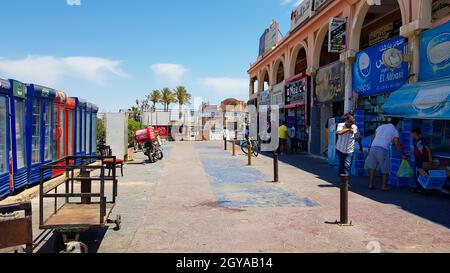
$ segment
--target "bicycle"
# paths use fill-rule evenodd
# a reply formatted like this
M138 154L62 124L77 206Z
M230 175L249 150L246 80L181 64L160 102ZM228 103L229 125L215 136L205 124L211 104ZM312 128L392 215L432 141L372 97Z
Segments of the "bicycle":
M249 145L251 141L252 148L252 152L253 156L258 157L259 153L259 142L256 140L252 140L246 139L241 145L241 149L244 154L248 155Z

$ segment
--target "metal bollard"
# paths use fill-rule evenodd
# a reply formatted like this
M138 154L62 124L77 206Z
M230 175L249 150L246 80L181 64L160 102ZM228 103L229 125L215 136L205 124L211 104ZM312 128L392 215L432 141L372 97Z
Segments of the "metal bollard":
M224 150L227 151L227 140L228 139L224 138Z
M341 177L341 181L342 181L341 185L340 198L340 224L343 225L351 225L351 223L349 223L348 210L348 196L349 182L349 178L347 177Z
M232 143L232 155L235 156L236 156L236 140L233 140Z
M274 182L279 182L279 166L278 155L277 151L274 151L274 157L273 155L274 163Z
M252 153L253 153L252 149L252 145L251 140L248 147L248 166L251 166L252 164Z

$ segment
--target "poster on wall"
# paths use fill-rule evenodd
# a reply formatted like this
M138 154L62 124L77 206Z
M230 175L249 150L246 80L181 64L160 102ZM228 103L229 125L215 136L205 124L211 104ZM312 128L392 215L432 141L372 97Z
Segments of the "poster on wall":
M450 14L450 0L433 0L432 9L432 16L433 20L438 20L443 18Z
M273 21L271 25L264 32L260 39L259 54L259 56L262 56L271 49L278 44L279 40L279 26L277 22Z
M312 0L305 0L302 2L292 11L291 16L291 30L293 30L296 28L312 16Z
M436 28L423 32L421 36L420 47L420 80L422 81L445 77L450 77L450 22L449 22Z
M400 36L396 36L390 39L371 47L356 54L356 60L353 64L352 70L353 72L353 90L360 96L366 96L375 95L383 93L395 91L406 83L408 76L408 64L402 60L402 55L407 55L407 43L405 38ZM386 65L386 60L389 60L389 66Z
M329 24L329 34L328 49L329 53L342 53L346 48L346 22L347 22L345 18L331 18Z
M329 65L322 67L317 71L316 80L316 88L315 92L316 96L316 101L320 103L331 102L335 102L344 100L345 94L344 90L345 80L345 67L343 63L338 61Z

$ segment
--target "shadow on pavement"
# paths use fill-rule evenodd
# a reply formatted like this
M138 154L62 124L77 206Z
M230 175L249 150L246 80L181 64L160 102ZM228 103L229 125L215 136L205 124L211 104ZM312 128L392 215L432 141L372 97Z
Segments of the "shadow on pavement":
M87 231L80 234L80 241L88 246L89 253L97 253L101 245L101 243L105 235L108 230L108 226L103 228L94 230ZM36 253L58 253L62 250L57 248L60 247L61 242L60 237L61 235L56 232L51 232L50 230L51 235L44 245ZM49 231L45 231L41 234L49 233Z
M450 197L440 192L431 192L420 194L413 193L408 189L400 189L394 188L388 192L381 192L381 178L377 178L377 190L373 191L368 189L368 178L360 177L352 177L350 191L365 197L381 203L395 205L408 212L428 220L444 226L450 229ZM339 187L340 183L334 167L330 166L326 161L306 155L285 155L279 157L279 161L315 175L330 184L319 185L320 188L331 187ZM272 153L264 153L261 155L272 158Z

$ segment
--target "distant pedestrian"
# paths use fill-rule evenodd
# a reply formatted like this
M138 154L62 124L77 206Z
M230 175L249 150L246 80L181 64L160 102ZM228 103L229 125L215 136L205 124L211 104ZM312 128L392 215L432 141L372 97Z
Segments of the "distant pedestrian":
M282 121L278 131L279 141L279 153L282 154L285 152L285 148L288 136L288 129L286 125L286 122Z
M355 124L355 119L353 114L349 113L345 115L345 123L339 123L337 127L337 131L338 139L336 144L336 148L339 161L339 174L343 183L348 182L351 172L353 162L353 158L355 150L355 144L357 140L359 144L360 151L362 151L362 145L360 136L358 130L358 128Z
M290 143L289 150L292 154L293 153L295 152L297 143L296 138L296 129L294 125L295 124L291 124L289 128L288 129L288 138Z
M396 127L400 121L398 118L392 118L390 123L381 126L377 128L372 144L367 161L367 165L370 171L369 189L375 189L374 183L376 171L378 167L381 169L382 175L382 191L388 191L389 189L387 184L388 182L389 175L391 171L391 159L389 151L393 143L400 154L402 158L407 159L408 157L404 155L402 147L400 143L400 136L398 131Z

